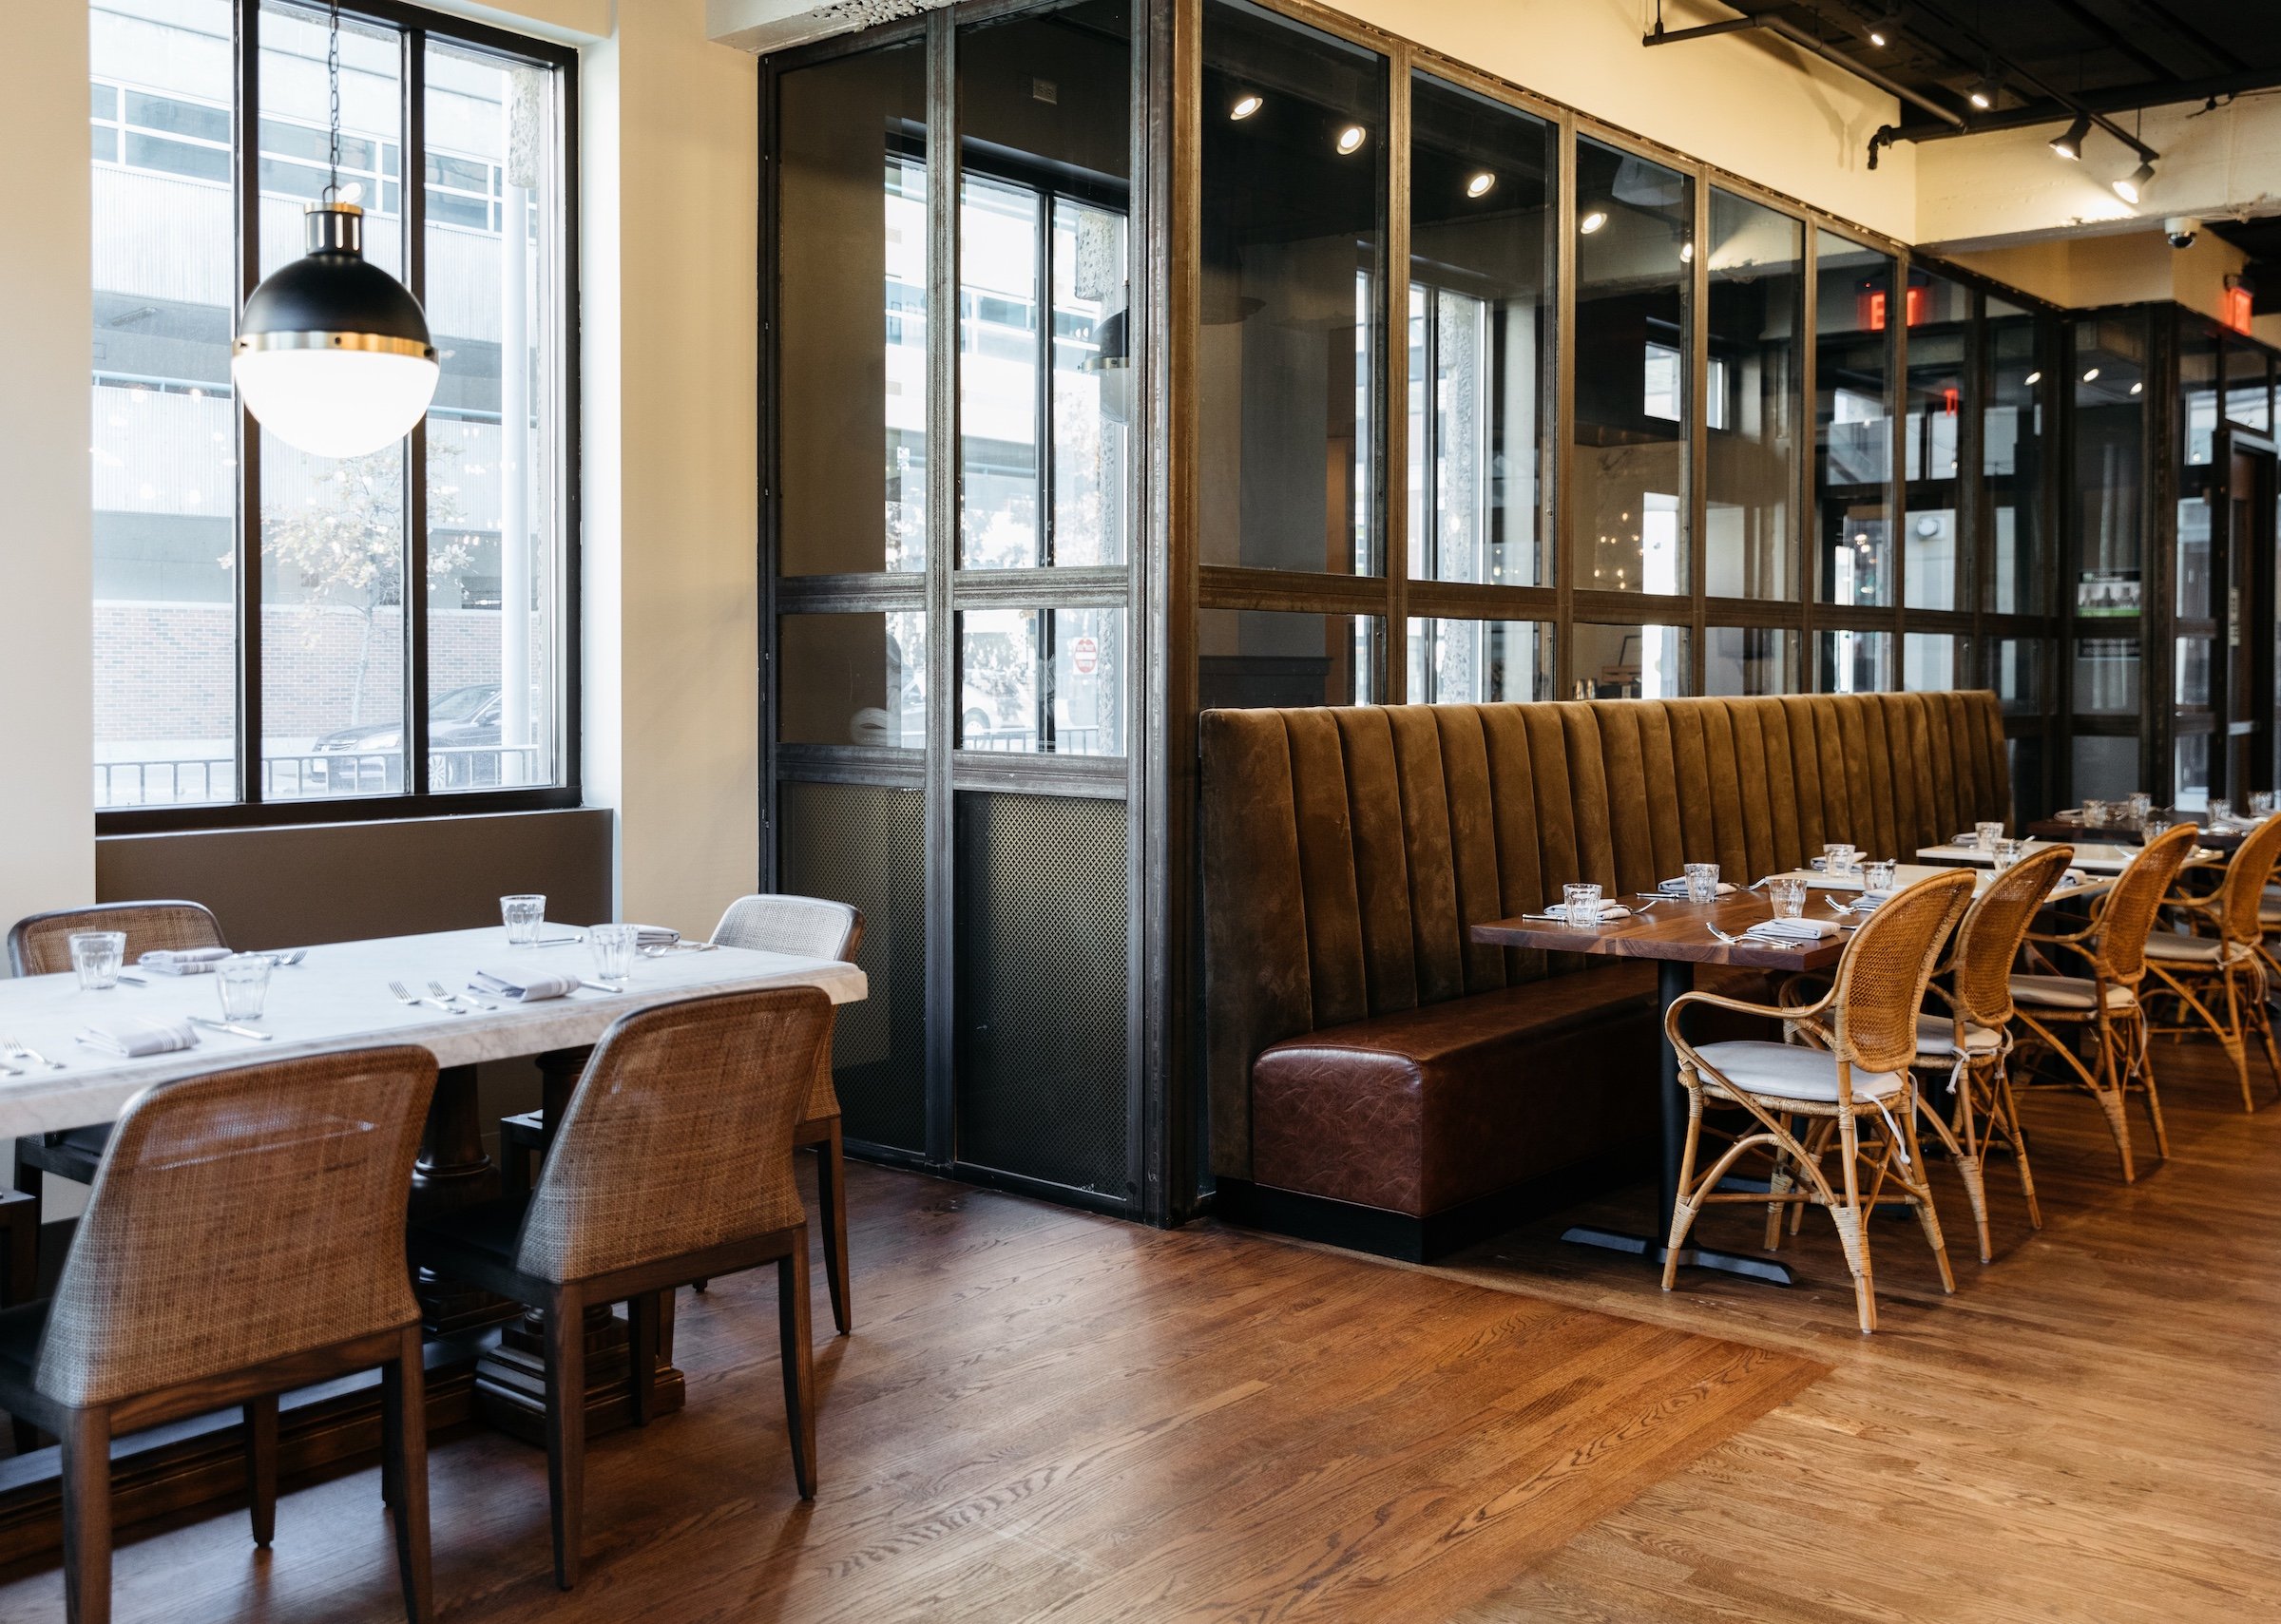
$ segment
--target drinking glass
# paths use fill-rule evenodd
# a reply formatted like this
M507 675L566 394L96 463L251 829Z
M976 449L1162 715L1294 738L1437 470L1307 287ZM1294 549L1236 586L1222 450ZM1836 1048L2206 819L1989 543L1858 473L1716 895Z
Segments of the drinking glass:
M124 932L106 931L82 931L69 934L68 944L71 959L82 990L105 990L116 987L123 964L126 939Z
M1890 892L1895 883L1897 864L1892 860L1877 860L1866 864L1864 868L1864 892Z
M2214 797L2207 802L2207 813L2213 828L2231 821L2233 810L2230 799Z
M2108 823L2110 814L2110 803L2097 799L2084 799L2081 811L2083 824L2092 827L2102 827Z
M1801 875L1784 875L1775 877L1770 882L1769 890L1775 917L1786 919L1802 918L1809 890L1808 881Z
M2271 815L2276 809L2276 797L2274 792L2269 791L2252 792L2249 798L2250 814L2256 819Z
M2125 804L2127 814L2133 821L2143 821L2152 813L2153 806L2152 795L2144 792L2137 792L2129 796Z
M1720 866L1716 863L1688 863L1683 869L1689 902L1699 904L1716 901L1720 881Z
M1600 924L1603 901L1603 887L1595 883L1567 884L1563 888L1564 918L1571 926L1583 925L1596 927Z
M2151 844L2173 826L2170 820L2149 815L2141 825L2141 836L2143 844Z
M502 913L509 946L529 946L535 942L545 916L546 897L537 894L518 894L501 897Z
M625 924L606 924L593 927L587 933L599 979L606 982L623 983L630 974L639 940L639 927Z
M1992 866L1995 872L2003 872L2017 863L2021 857L2023 842L2018 839L1999 837L1991 847Z
M215 970L223 1020L235 1022L256 1021L261 1017L274 963L267 955L237 954L220 962Z
M1978 850L1986 852L1993 852L1996 842L2003 838L2004 825L2000 821L1979 821L1974 824L1975 840Z
M1825 872L1833 877L1845 875L1853 869L1859 849L1850 843L1826 843L1823 848L1823 868Z

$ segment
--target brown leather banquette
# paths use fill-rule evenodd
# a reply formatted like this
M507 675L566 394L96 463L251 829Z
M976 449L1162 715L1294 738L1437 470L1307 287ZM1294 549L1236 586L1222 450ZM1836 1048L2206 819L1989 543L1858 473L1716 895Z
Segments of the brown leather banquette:
M1731 880L1802 865L1830 840L1901 858L1986 818L2009 820L2009 781L1999 705L1987 692L1206 712L1201 722L1209 1089L1213 1167L1226 1216L1403 1255L1428 1256L1605 1177L1655 1132L1655 966L1474 946L1471 924L1542 908L1569 881L1599 880L1615 897L1652 888L1690 861L1717 861Z

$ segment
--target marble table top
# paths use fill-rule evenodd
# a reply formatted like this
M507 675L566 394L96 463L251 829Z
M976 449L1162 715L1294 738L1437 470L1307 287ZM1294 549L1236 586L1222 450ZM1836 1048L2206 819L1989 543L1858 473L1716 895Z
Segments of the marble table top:
M478 968L557 970L592 978L593 957L585 945L509 949L501 927L470 930L349 942L310 948L302 963L274 970L259 1028L275 1035L265 1042L203 1029L193 1049L133 1060L76 1041L91 1024L130 1016L220 1018L215 976L170 977L138 970L145 984L82 992L73 974L0 980L0 1038L28 1045L62 1066L52 1069L0 1056L20 1077L0 1076L0 1139L113 1121L135 1094L152 1083L235 1066L364 1045L409 1042L428 1048L445 1067L594 1043L616 1019L633 1010L700 994L798 984L820 985L837 1004L865 999L867 978L850 963L726 947L637 959L624 993L581 990L565 998L461 1015L399 1003L388 990L391 980L423 995L431 979L460 992Z

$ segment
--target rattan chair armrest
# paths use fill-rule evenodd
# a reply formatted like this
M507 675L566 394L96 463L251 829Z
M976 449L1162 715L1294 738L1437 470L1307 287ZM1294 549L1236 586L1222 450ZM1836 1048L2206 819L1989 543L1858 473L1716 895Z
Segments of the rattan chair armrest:
M2095 965L2099 962L2099 954L2095 947L2085 945L2086 938L2092 936L2094 932L2087 931L2061 936L2045 936L2030 932L2025 942L2031 946L2046 946L2065 949L2090 964Z
M1833 994L1827 994L1811 1005L1793 1009L1757 1003L1705 991L1691 990L1675 999L1665 1014L1666 1034L1675 1044L1684 1050L1688 1048L1678 1028L1685 1007L1692 1004L1701 1004L1778 1021L1796 1022L1829 1006Z

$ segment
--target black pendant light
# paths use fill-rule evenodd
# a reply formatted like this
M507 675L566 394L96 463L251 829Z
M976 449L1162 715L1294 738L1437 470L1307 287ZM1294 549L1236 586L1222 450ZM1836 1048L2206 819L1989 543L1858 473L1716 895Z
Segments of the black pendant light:
M441 373L423 309L407 288L363 257L361 207L339 199L338 167L341 137L338 3L331 8L329 50L331 174L324 193L306 209L307 253L263 280L246 301L233 349L232 374L249 412L267 430L302 451L335 459L377 451L402 438L426 414Z

